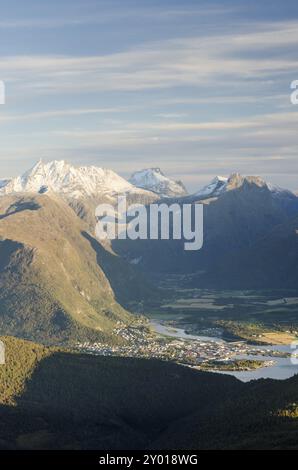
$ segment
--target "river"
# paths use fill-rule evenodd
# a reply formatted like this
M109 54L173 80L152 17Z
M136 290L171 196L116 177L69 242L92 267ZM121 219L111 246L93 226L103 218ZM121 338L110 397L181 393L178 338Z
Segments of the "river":
M275 364L271 366L249 371L215 371L218 373L232 375L244 382L262 378L269 378L281 380L286 379L298 373L298 364L293 364L290 357L284 358L268 356L244 355L236 355L234 359L250 359L257 360L257 359L269 361L274 360ZM226 343L223 339L215 337L194 335L188 335L183 328L169 327L156 320L152 320L151 325L157 333L167 336L195 341L201 341L221 343ZM260 346L263 350L274 350L292 353L291 345L274 345L273 346ZM260 348L259 344L254 347Z

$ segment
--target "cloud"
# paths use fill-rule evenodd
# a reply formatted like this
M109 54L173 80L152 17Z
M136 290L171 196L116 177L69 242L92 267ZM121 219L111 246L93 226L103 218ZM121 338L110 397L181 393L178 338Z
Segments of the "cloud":
M274 51L276 45L295 49L298 41L298 22L285 22L276 24L266 24L262 31L259 23L249 32L226 33L219 36L208 36L174 39L150 43L120 52L88 57L64 56L26 56L2 57L0 61L0 77L22 93L30 93L59 94L110 91L131 91L170 88L182 86L194 87L207 86L219 87L226 82L235 82L251 80L255 82L276 79L285 74L296 73L297 61L282 53L268 54L268 50ZM258 56L255 51L264 51L263 55Z
M288 147L287 154L290 148L295 153L297 138L298 112L294 111L286 113L272 113L222 121L207 121L197 122L175 121L170 120L165 122L163 118L160 122L142 121L130 122L115 124L113 128L107 123L103 123L95 129L73 128L48 131L39 134L52 136L54 141L60 140L59 146L63 143L75 147L97 148L98 150L113 149L142 149L146 146L152 149L168 145L168 152L172 152L177 145L199 145L206 151L215 153L220 148L222 157L223 150L231 155L235 152L239 154L251 153L252 151L266 155L275 154L283 148Z
M204 17L225 16L239 11L239 8L221 8L218 6L211 6L187 7L187 4L182 8L171 9L157 6L150 8L146 8L142 5L134 5L132 9L127 3L124 8L121 2L116 4L110 0L105 6L100 8L100 14L98 14L98 4L95 9L89 4L89 10L94 10L93 14L82 14L81 8L77 8L73 4L71 11L72 17L66 14L59 16L59 12L54 10L55 16L50 16L51 8L47 9L48 17L39 17L33 18L29 16L26 18L6 18L3 14L0 24L0 29L53 29L69 27L78 27L84 25L100 25L126 20L140 21L146 19L152 19L163 22L170 21L176 18L191 17L197 16ZM76 15L73 14L75 9Z
M177 119L182 118L187 116L187 113L159 113L155 115L157 116L155 117L160 117L166 119Z
M85 159L117 169L159 165L191 182L220 173L226 174L236 170L246 173L274 174L277 178L281 168L293 180L298 168L297 151L297 135L298 115L297 108L288 107L289 113L279 107L290 103L290 81L296 78L297 64L294 53L298 42L298 21L273 23L239 23L232 30L220 24L220 32L199 32L197 36L153 41L116 52L93 56L55 55L2 56L0 60L0 79L7 81L8 104L14 100L14 108L6 107L1 110L0 119L1 125L8 123L2 136L1 149L2 159L25 155L32 160L40 157ZM128 113L118 117L118 121L103 118L107 113L113 118L112 113ZM63 117L55 129L55 124L41 121ZM80 117L72 128L67 117ZM87 117L94 114L102 117L91 121ZM22 123L27 120L40 122L29 123L25 128ZM53 109L55 97L58 109ZM24 101L29 110L21 105Z
M49 118L71 117L96 114L106 115L104 114L122 113L127 111L132 108L122 107L109 107L105 108L83 108L69 109L65 109L46 111L24 113L14 114L0 114L0 123L32 120L48 119Z

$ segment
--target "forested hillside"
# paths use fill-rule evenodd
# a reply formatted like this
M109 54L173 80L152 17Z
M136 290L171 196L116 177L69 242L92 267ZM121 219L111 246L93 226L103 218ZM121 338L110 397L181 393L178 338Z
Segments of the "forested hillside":
M230 376L199 372L172 363L149 360L109 357L97 357L49 349L27 341L5 337L7 364L0 366L1 413L0 428L0 448L69 449L132 449L141 448L159 449L250 448L297 448L298 436L297 408L298 396L298 377L283 381L263 380L245 384Z

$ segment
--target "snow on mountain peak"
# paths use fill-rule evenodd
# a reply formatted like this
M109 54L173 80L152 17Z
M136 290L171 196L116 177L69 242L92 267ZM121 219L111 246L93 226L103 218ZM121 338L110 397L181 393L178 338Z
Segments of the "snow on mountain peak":
M112 195L126 193L133 194L142 192L113 171L109 169L93 166L85 166L77 167L63 160L56 160L45 163L40 160L29 170L22 175L13 179L0 189L0 195L22 192L45 193L49 191L61 194L71 198L90 197L95 197L101 195ZM143 191L144 195L148 192Z
M172 180L164 175L160 168L147 168L133 173L129 180L131 184L140 188L148 190L153 192L157 194L162 197L180 197L186 195L186 190L182 182Z
M217 176L211 180L211 182L196 193L195 192L195 196L202 199L205 198L217 197L226 192L229 191L240 188L247 184L253 184L259 187L268 187L267 183L261 178L257 176L243 176L238 173L232 173L229 177Z
M262 178L258 176L243 176L238 173L234 173L227 177L217 176L212 179L210 183L194 194L195 198L200 199L205 199L219 196L224 193L235 189L244 188L252 185L256 186L260 188L264 188L271 192L274 197L285 196L286 194L289 199L296 196L290 191L268 183Z
M221 193L225 191L228 182L228 178L221 176L216 176L216 177L212 179L210 183L202 188L202 189L195 193L195 196L201 198L215 197L220 195Z

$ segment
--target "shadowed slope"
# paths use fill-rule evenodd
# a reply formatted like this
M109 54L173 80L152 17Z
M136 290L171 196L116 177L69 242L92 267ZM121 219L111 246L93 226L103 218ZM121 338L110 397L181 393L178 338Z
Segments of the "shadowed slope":
M7 346L7 365L0 369L0 387L3 404L17 403L16 407L0 406L0 448L67 449L187 449L224 448L297 448L298 425L297 421L298 375L285 381L264 380L242 383L230 376L200 372L168 362L111 357L100 357L57 351L28 342L11 338L2 338Z

